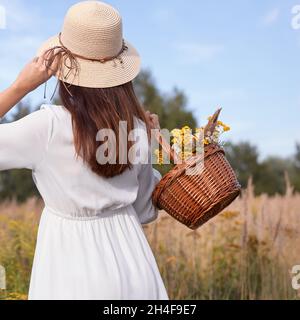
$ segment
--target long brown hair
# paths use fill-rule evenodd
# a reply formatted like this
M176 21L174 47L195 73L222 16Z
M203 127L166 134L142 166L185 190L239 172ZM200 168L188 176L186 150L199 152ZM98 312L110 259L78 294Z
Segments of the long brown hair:
M84 162L88 164L92 171L101 176L108 177L112 177L122 173L128 168L132 167L127 157L127 163L123 164L119 160L121 156L119 153L119 121L127 121L127 135L134 127L134 116L144 121L149 134L149 126L143 109L134 91L132 81L126 83L115 87L105 88L89 88L66 84L59 82L59 94L63 105L71 113L75 148L77 156L81 156ZM116 164L106 163L108 164L99 164L96 157L97 148L104 142L96 141L97 131L103 128L112 129L115 134L117 146L116 151ZM127 147L127 156L130 147L134 143L128 140Z

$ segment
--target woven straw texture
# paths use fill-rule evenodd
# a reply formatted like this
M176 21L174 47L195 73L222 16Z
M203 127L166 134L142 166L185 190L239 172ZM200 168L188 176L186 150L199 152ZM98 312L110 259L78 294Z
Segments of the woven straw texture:
M185 162L177 165L164 176L155 188L152 198L154 203L158 208L163 209L173 217L190 228L196 229L223 210L227 206L240 194L241 187L233 170L227 160L223 148L217 145L211 144L205 146L204 165L200 174L189 175L185 174L186 169L194 166L200 158L196 156Z
M74 5L69 9L65 17L63 27L61 33L61 39L63 43L72 53L92 59L100 59L117 55L121 51L123 36L122 19L118 11L108 4L98 1L85 1ZM124 39L125 44L129 48L122 52L120 56L123 61L122 65L119 60L111 60L104 63L78 58L79 70L77 75L73 69L66 79L62 76L68 74L66 67L61 74L57 72L56 77L67 83L85 87L98 88L102 88L111 87L123 84L132 80L138 75L141 67L141 60L137 51L128 41ZM60 45L59 34L47 40L38 50L37 55L39 56L47 49Z

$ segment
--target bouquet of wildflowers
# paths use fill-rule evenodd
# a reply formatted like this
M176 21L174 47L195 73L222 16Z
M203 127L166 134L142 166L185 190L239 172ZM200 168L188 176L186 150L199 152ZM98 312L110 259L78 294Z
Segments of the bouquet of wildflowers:
M200 152L202 152L204 147L210 144L221 144L220 137L223 133L229 131L230 127L226 124L218 120L219 112L220 114L221 109L218 109L214 115L208 118L208 123L205 127L201 127L197 128L193 131L189 126L185 126L180 129L173 129L171 132L171 141L170 146L173 151L178 159L184 161ZM164 164L164 149L156 149L155 152L158 164Z

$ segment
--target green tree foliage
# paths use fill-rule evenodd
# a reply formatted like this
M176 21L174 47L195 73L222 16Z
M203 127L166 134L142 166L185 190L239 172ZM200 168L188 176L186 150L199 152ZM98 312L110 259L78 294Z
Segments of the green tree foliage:
M225 146L227 158L236 172L239 181L243 187L247 187L247 182L250 176L252 176L255 187L255 193L258 195L262 193L266 193L270 195L273 195L277 193L282 194L285 192L285 172L287 172L294 185L296 190L300 192L300 184L298 185L300 177L300 167L297 173L297 156L300 160L300 149L298 145L297 149L297 153L294 160L292 159L285 159L273 156L267 158L262 161L259 160L259 154L256 147L247 142L242 142L237 144L229 143Z
M259 175L258 161L259 155L256 147L251 145L247 142L242 142L238 144L227 143L225 149L227 158L230 163L235 170L239 181L243 187L247 187L247 182L250 176L252 176L254 180L257 180L257 176Z
M269 157L260 163L258 165L259 169L259 173L256 179L256 184L255 188L256 194L266 193L270 195L273 195L277 193L284 194L286 190L285 173L290 171L290 160L272 156L273 157Z
M291 181L295 189L295 190L300 191L300 143L297 143L296 146L296 150L293 160L292 158L292 163L290 167L290 173Z
M38 196L38 192L32 180L32 175L30 170L24 169L19 170L15 169L13 170L4 171L0 173L0 200L10 200L15 199L19 202L23 202L29 197L34 195Z

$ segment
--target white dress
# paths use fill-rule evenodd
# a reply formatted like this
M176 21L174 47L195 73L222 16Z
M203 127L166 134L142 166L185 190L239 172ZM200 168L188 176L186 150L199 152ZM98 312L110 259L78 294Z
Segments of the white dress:
M75 154L70 113L63 106L51 105L43 105L40 109L17 121L0 125L0 170L16 168L28 168L32 170L33 178L45 204L40 220L29 290L29 299L61 299L65 300L88 299L111 299L115 300L126 299L169 299L154 256L143 231L142 224L151 222L157 218L158 213L151 201L151 194L155 185L161 177L149 164L135 164L131 170L127 170L120 175L109 179L103 178L95 174ZM138 122L144 128L143 123Z

